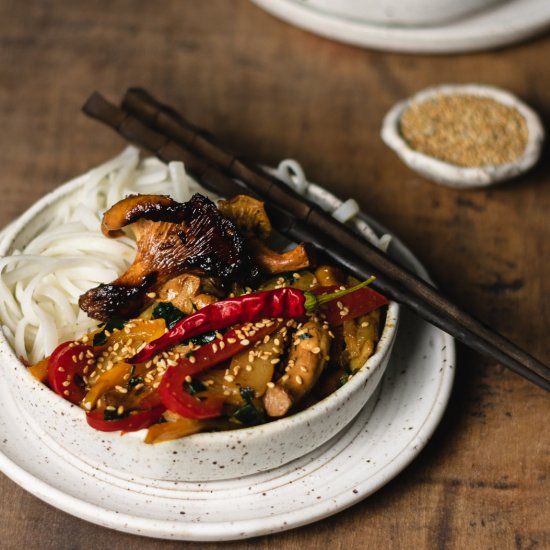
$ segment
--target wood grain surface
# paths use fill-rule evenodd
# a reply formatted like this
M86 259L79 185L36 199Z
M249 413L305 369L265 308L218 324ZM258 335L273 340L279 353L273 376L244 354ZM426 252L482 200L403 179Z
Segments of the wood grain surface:
M210 129L235 150L267 164L289 157L300 160L309 177L343 197L354 196L365 210L402 238L415 252L444 291L459 304L547 363L550 359L548 328L550 324L550 164L547 146L538 168L515 182L485 191L455 191L432 184L408 170L378 138L383 115L395 102L428 85L449 82L481 82L508 88L538 110L548 128L550 113L550 37L498 51L460 56L411 56L361 50L317 37L274 19L245 0L145 0L34 1L1 0L0 5L0 219L3 226L57 185L116 154L125 145L116 135L80 114L81 103L96 89L117 101L128 86L139 84L183 111L191 121ZM225 544L174 543L119 533L78 520L31 496L4 476L0 480L0 549L48 549L249 548L361 548L550 549L550 395L498 366L459 346L457 380L445 418L430 443L413 464L369 499L322 522L273 536Z

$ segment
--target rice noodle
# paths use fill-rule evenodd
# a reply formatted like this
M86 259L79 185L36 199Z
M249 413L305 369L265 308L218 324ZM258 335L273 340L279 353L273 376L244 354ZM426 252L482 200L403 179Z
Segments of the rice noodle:
M97 326L97 322L89 318L78 308L78 297L84 292L100 283L115 279L127 269L135 254L135 243L129 235L116 239L106 239L100 232L100 221L104 211L118 201L131 194L145 193L170 195L179 202L187 201L198 187L186 174L182 163L170 163L168 167L156 159L140 160L138 150L129 146L120 155L88 172L83 185L73 194L64 199L47 224L20 250L14 250L10 256L0 259L0 313L3 323L2 330L18 356L33 363L50 354L59 342L78 338Z

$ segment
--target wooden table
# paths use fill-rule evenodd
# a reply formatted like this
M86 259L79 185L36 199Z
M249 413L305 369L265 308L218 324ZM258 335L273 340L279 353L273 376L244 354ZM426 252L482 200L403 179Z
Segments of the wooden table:
M6 0L0 4L1 220L5 225L47 191L117 153L125 144L108 130L85 118L79 111L84 99L96 88L115 101L129 85L143 85L215 133L234 149L268 164L290 156L300 161L309 177L343 197L354 196L364 209L402 238L421 259L443 290L455 301L548 363L550 359L548 342L550 275L550 162L544 160L533 172L515 182L485 191L458 192L427 182L407 169L378 138L382 117L393 103L426 86L444 82L481 82L502 86L520 95L547 119L550 114L550 37L494 52L460 56L410 56L360 50L323 39L281 23L244 0L91 1L19 2ZM404 548L539 549L550 547L550 433L548 429L549 395L460 345L456 385L445 418L430 443L415 462L379 492L350 509L314 525L247 542L227 543L232 548ZM87 548L131 549L191 547L200 545L150 540L101 528L74 518L43 503L4 477L0 480L0 548L82 549Z

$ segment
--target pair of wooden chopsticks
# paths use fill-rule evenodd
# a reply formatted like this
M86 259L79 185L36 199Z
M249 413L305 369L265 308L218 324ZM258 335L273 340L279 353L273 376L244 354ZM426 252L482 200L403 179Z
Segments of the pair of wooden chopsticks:
M550 391L550 368L539 361L453 304L432 286L396 263L345 225L339 222L253 163L236 156L217 143L211 135L188 122L175 110L159 102L144 90L134 88L127 91L120 107L114 106L96 92L89 98L82 109L86 114L107 124L128 140L152 152L165 161L184 161L187 170L209 190L226 197L241 193L253 194L264 200L274 227L293 240L311 242L339 264L361 278L376 275L375 287L392 299L410 308L420 316L475 350L495 360L539 386Z

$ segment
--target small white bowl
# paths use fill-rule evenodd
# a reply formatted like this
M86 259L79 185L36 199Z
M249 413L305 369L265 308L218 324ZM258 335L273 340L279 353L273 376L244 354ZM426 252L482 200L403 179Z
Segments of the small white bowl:
M179 440L153 445L143 444L143 433L126 434L99 432L87 426L83 409L66 401L31 376L16 356L0 330L0 361L4 383L8 384L26 423L22 429L31 429L30 437L38 437L69 461L82 461L97 469L127 480L143 480L144 484L156 480L187 481L211 480L235 478L278 467L310 452L337 434L357 415L374 392L386 368L396 335L399 309L393 301L388 308L385 324L376 352L350 381L325 399L294 415L260 426L224 432L197 434ZM64 198L79 189L87 181L82 177L66 184L41 199L8 228L0 246L0 256L4 256L23 246L44 226L54 210L62 206Z
M544 130L539 117L533 110L511 93L495 87L475 84L465 85L442 85L428 88L397 104L389 111L384 119L381 134L383 141L411 168L421 175L437 183L459 189L480 188L511 179L525 172L534 166L539 159L544 138ZM517 110L526 122L528 134L527 144L522 155L510 163L475 167L461 167L425 154L411 148L400 133L400 116L414 103L421 103L441 95L469 95L489 98Z

